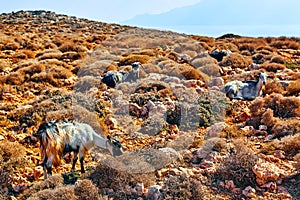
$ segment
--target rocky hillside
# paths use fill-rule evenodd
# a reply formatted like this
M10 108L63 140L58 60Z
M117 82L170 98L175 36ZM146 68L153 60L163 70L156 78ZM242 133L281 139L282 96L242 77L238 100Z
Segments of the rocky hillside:
M252 38L229 34L216 38L182 34L102 23L53 13L48 11L21 11L19 12L0 15L0 190L0 199L178 199L300 199L300 38ZM92 149L85 160L86 173L81 174L79 162L74 173L70 173L72 154L67 154L60 165L52 170L55 175L44 181L39 152L39 141L30 135L35 133L42 122L52 120L73 120L88 123L102 136L117 136L123 147L124 155L113 158L106 151L96 148ZM255 80L260 71L269 75L263 89L263 96L251 101L231 100L219 90L228 82L234 80ZM107 71L130 71L132 62L139 62L143 65L138 81L120 83L114 88L108 88L101 80Z

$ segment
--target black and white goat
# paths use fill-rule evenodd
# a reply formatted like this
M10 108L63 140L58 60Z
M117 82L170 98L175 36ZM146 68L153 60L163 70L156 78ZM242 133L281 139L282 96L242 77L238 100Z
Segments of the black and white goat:
M223 92L231 99L250 100L252 100L259 96L262 96L262 88L264 84L266 84L267 79L267 75L264 73L260 72L258 76L258 80L243 81L237 81L237 80L229 82L220 90Z
M91 126L85 123L73 122L61 122L51 121L49 122L45 122L40 125L38 130L36 134L33 134L33 136L39 138L40 142L40 152L42 161L42 165L44 170L44 175L45 179L50 175L52 175L52 165L56 167L60 164L62 158L66 153L74 152L74 157L72 165L72 171L75 170L75 165L78 159L78 155L79 153L81 168L81 172L84 173L85 172L83 163L85 154L88 150L94 146L97 146L109 150L112 156L117 156L122 154L122 147L120 142L115 138L111 138L109 137L105 138L97 134Z
M140 62L135 62L131 64L132 68L131 70L127 72L121 71L108 71L103 78L102 81L104 83L109 87L115 88L114 87L120 82L133 82L139 79L140 71L140 67L143 67Z

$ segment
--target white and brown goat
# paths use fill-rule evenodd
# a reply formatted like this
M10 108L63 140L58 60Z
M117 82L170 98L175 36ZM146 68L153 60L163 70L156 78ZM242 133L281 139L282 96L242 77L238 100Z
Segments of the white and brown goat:
M72 171L75 170L75 165L78 159L78 153L80 158L81 173L85 173L83 162L85 153L90 149L95 146L109 150L112 156L117 156L122 154L122 147L120 142L115 138L111 138L109 137L105 138L97 134L91 126L85 123L75 122L63 122L51 121L49 122L45 122L40 125L38 130L36 134L33 134L33 136L39 138L40 142L40 151L43 169L44 169L44 175L45 179L50 175L52 175L52 165L56 167L59 165L63 156L68 153L74 152L74 157L72 165Z

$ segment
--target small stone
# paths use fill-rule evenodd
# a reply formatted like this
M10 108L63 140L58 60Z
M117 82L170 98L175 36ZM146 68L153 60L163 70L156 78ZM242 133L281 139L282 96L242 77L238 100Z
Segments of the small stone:
M146 199L157 200L162 200L163 198L161 192L160 193L161 186L157 185L152 185L154 186L149 187L147 191L146 198Z
M267 131L268 127L265 125L259 125L259 130L262 131Z
M144 192L144 184L142 183L137 183L137 184L134 189L135 189L137 195L139 196L143 196Z
M249 198L255 198L256 196L256 190L250 186L247 186L242 192L243 195Z

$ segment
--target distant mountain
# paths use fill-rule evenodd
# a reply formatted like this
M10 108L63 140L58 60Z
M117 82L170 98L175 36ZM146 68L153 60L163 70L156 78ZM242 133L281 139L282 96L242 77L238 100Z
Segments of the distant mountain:
M121 22L123 24L138 26L154 27L175 26L180 26L211 25L215 26L224 25L278 25L300 25L300 14L299 9L300 5L300 1L294 0L203 0L195 5L175 9L165 13L159 14L151 14L139 15L129 20Z

